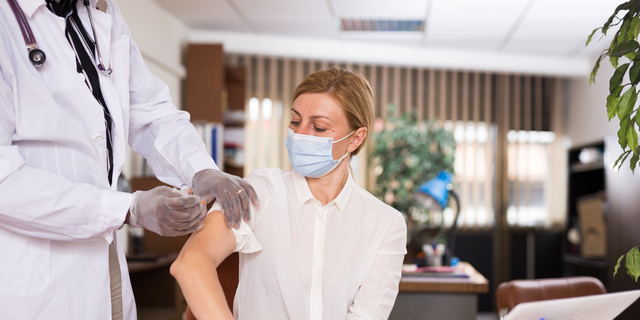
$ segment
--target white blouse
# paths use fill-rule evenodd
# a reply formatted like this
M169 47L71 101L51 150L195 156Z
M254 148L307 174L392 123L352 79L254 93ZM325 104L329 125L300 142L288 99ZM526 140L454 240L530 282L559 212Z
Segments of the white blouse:
M234 302L234 317L241 320L250 319L334 320L339 319L387 319L396 300L403 258L406 253L406 225L402 215L396 210L385 204L357 185L350 175L345 186L336 199L324 206L313 196L305 178L294 171L282 171L276 168L257 169L246 179L255 189L260 199L260 206L252 209L252 218L249 224L243 223L239 230L234 230L236 237L236 251L240 253L240 278Z

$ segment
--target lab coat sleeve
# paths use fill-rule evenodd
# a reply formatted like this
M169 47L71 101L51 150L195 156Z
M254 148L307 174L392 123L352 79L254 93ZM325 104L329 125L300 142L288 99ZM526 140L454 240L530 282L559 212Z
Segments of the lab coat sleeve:
M11 68L1 69L4 63L0 63L0 227L15 233L32 237L63 241L93 239L103 236L108 242L112 241L112 231L123 225L131 200L130 194L100 189L87 184L73 183L62 177L46 171L29 167L16 146L11 145L16 126L15 107L17 102L12 89L16 87L16 78ZM10 60L0 49L0 62Z
M398 217L393 225L387 233L378 251L371 269L367 277L357 293L353 303L350 307L346 319L349 320L363 319L372 320L383 320L388 318L395 302L398 291L403 260L406 253L406 224L400 213L397 213Z
M202 139L190 122L190 116L187 112L178 110L171 99L167 85L152 74L145 65L141 54L135 43L131 39L130 48L129 106L130 110L129 126L129 144L134 151L145 157L156 175L160 180L171 185L180 187L191 186L193 177L198 171L205 169L218 169L211 156L207 153ZM115 12L121 25L122 34L131 37L130 32L114 3Z

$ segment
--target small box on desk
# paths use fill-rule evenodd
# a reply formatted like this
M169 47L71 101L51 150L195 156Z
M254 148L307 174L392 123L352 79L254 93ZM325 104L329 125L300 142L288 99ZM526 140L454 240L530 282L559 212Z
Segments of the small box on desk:
M598 195L597 196L587 197L580 199L577 205L577 209L580 221L582 243L581 241L581 255L586 258L601 258L606 256L607 252L607 229L602 207L604 200L602 196Z

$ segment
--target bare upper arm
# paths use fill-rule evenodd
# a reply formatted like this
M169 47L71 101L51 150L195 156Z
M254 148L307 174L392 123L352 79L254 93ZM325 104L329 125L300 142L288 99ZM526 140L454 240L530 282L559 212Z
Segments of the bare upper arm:
M235 250L236 245L235 236L232 230L227 228L221 211L213 211L203 220L204 227L193 233L184 246L180 254L181 256L186 255L205 253L211 257L215 264L217 266Z

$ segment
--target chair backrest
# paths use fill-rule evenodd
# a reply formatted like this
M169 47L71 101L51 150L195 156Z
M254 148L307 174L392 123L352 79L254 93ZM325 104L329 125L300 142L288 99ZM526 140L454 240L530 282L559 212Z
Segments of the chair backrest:
M499 316L502 317L519 303L546 300L558 299L594 295L607 293L603 285L598 279L591 277L570 277L568 278L528 280L515 280L503 283L498 288L496 294Z

